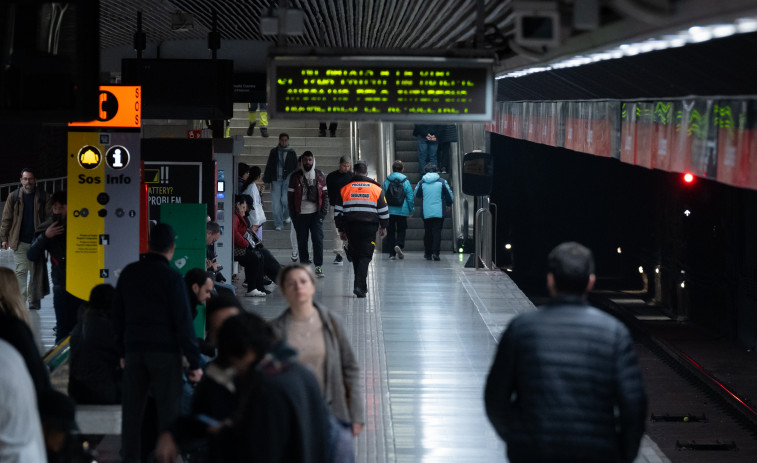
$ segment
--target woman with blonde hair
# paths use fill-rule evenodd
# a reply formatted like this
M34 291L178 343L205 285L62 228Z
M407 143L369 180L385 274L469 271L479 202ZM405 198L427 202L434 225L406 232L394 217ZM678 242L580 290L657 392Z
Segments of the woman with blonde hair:
M350 436L358 436L364 427L363 400L360 384L358 365L341 318L313 300L315 292L315 276L311 267L301 264L293 264L282 268L276 282L290 306L278 317L271 321L271 325L277 335L298 351L300 363L308 368L314 373L326 403L332 415L340 422L332 439L336 439L336 457L334 461L345 462L355 461Z
M41 358L29 325L29 320L25 302L22 296L15 273L8 268L0 267L0 338L12 345L22 356L35 386L38 396L41 391L51 387L47 370Z

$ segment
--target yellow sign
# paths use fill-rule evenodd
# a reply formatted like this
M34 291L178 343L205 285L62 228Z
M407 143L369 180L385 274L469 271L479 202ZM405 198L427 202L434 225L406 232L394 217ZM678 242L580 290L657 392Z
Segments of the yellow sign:
M98 199L105 192L106 178L105 164L102 160L105 148L101 143L100 134L95 132L69 132L68 141L68 201L66 246L67 251L66 268L67 275L66 288L69 293L83 300L88 300L91 289L95 286L104 282L107 277L107 270L105 264L105 251L102 241L105 236L105 207Z
M69 127L107 127L130 128L139 128L141 125L141 87L137 86L101 86L99 97L99 115L98 119L90 122L83 122L69 123Z

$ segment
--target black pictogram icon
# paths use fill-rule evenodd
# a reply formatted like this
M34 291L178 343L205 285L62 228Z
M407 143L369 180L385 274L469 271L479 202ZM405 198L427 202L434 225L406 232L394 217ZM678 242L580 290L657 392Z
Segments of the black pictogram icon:
M130 159L130 155L128 150L124 147L120 145L116 145L108 149L106 153L106 164L110 167L117 170L125 168L129 163Z
M117 115L118 111L118 101L114 94L110 92L106 91L101 91L99 97L99 112L98 121L107 121L111 119Z
M109 201L109 195L103 192L98 194L97 198L97 202L102 205L106 205Z
M115 212L115 215L120 218L124 216L125 212L122 208L117 208Z
M99 237L99 241L100 245L106 245L106 246L110 244L109 241L109 234L100 234Z
M109 269L100 269L100 278L104 278L104 279L109 277Z
M107 210L103 208L98 211L98 216L101 217L106 217L107 215Z
M86 208L82 208L79 212L79 213L81 216L82 217L87 217L89 214L89 210Z

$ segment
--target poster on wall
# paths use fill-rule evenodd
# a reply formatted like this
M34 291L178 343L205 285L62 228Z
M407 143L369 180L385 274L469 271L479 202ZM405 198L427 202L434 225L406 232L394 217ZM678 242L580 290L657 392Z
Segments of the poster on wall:
M160 205L167 204L202 203L202 162L178 162L144 161L144 179L148 191L149 221L160 222Z

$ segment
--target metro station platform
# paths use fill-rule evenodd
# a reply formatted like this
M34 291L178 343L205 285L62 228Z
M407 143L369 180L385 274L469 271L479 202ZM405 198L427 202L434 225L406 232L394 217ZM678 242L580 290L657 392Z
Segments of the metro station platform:
M333 254L327 251L324 256L324 278L318 280L316 300L343 317L347 327L345 335L349 337L361 367L366 416L365 430L356 441L357 463L404 462L463 462L468 463L506 461L504 445L486 418L483 400L483 387L500 334L509 321L519 313L534 310L534 306L505 273L499 271L487 272L464 268L463 255L443 253L440 262L425 261L421 253L406 253L406 259L390 261L386 254L376 254L370 268L368 297L360 300L352 295L352 269L349 262L342 266L332 264ZM239 291L245 307L267 319L277 316L287 305L277 289L266 298L246 297ZM33 315L46 348L52 343L52 298L43 300L43 309ZM649 438L645 436L637 462L664 462L669 461ZM109 436L100 445L101 461L117 461L119 436ZM273 250L282 265L290 263L288 251Z

